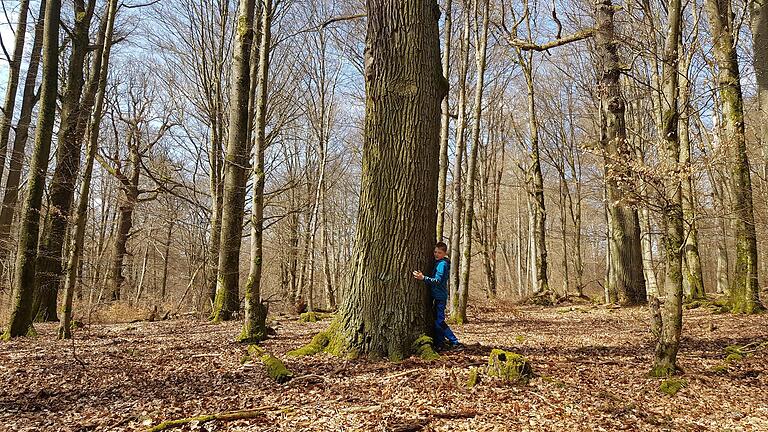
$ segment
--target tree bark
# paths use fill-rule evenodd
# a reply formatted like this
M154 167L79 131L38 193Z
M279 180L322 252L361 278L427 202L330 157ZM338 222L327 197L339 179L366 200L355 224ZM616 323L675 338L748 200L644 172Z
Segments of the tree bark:
M437 241L443 241L444 237L447 175L449 167L448 151L450 124L450 106L449 101L450 85L449 91L442 100L441 111L440 154L439 164L438 197L437 222L436 235ZM443 28L443 34L444 40L442 58L442 74L448 81L450 77L450 61L452 30L452 0L445 0L445 16Z
M679 347L682 324L682 271L683 219L681 185L679 169L680 142L678 133L679 117L678 98L679 94L678 79L679 45L682 17L681 0L671 0L668 5L668 26L666 34L662 72L662 104L663 110L662 129L664 188L663 207L664 227L663 240L666 262L663 300L652 299L651 308L655 322L661 322L658 332L653 366L651 372L652 376L666 376L677 372L676 358Z
M23 54L26 37L28 12L29 8L29 0L23 0L19 1L18 20L15 33L14 49L12 57L9 61L8 79L6 89L6 93L2 111L0 114L0 179L2 179L4 171L7 154L7 148L15 106Z
M684 259L683 268L686 284L690 289L687 295L688 299L693 300L706 298L701 262L699 251L698 230L696 218L695 193L693 174L691 163L690 118L691 108L690 104L691 84L688 77L694 51L691 49L680 64L680 94L679 98L680 108L679 128L680 146L679 162L684 174L681 184L682 188L682 207L684 222Z
M463 160L466 146L466 138L465 134L467 121L466 117L467 99L467 78L469 66L470 26L470 13L465 6L463 29L460 45L458 93L459 91L457 106L458 114L455 139L456 143L455 157L452 178L452 189L453 205L451 225L450 259L451 263L449 274L449 300L451 314L455 313L459 308L459 286L461 251L460 245L461 241L461 226L463 210L462 183Z
M338 314L335 335L328 349L337 352L401 359L413 352L413 345L422 335L430 334L432 325L428 290L411 276L411 272L430 262L436 228L440 116L440 104L447 91L447 83L441 72L438 29L439 9L435 0L413 0L397 2L386 0L367 0L368 22L365 57L366 111L361 190L355 246L350 267L350 285Z
M263 263L263 230L265 175L264 157L267 145L265 137L271 32L272 8L272 0L262 0L260 27L258 73L255 111L255 135L253 177L254 183L251 226L251 262L249 274L245 290L245 318L239 340L241 342L256 343L267 338L265 321L267 313L267 307L261 300L261 283Z
M228 141L226 158L224 162L224 189L218 269L217 287L212 316L214 322L231 319L233 314L239 310L239 267L245 194L248 167L249 149L248 137L250 129L248 107L250 91L250 71L249 58L254 38L254 13L256 0L240 0L238 6L237 33L233 52Z
M20 224L13 293L14 297L12 309L3 339L7 339L26 335L34 330L32 326L32 311L34 292L35 274L40 218L40 214L56 114L56 103L58 84L58 66L59 26L61 7L61 0L48 0L46 5L43 44L43 80L41 86L41 103L35 135L35 146L31 160L27 194Z
M764 178L768 178L768 1L764 0L750 0L748 4L750 15L750 29L752 34L753 44L753 63L757 84L760 126L760 141L766 161L764 162L763 173Z
M38 293L33 311L39 321L58 321L56 307L59 288L63 271L62 261L66 234L69 223L69 217L74 197L75 184L78 176L82 143L95 91L83 98L85 60L90 48L89 31L96 0L74 0L75 23L71 32L71 51L68 64L66 85L62 101L56 153L56 165L49 191L49 210L46 217L46 233L39 248L37 259L36 282ZM99 70L91 71L92 80L98 81Z
M729 151L730 174L732 179L732 210L735 216L733 223L735 232L736 248L735 274L731 282L729 301L732 312L749 314L764 310L759 298L758 269L758 259L750 168L745 137L743 103L737 50L734 41L734 26L730 1L705 0L705 8L714 42L713 49L718 70L717 75L718 90L722 103L723 135L720 139Z
M477 173L478 153L481 140L480 129L483 110L482 106L485 74L489 18L489 0L474 0L473 5L476 27L480 12L479 3L482 2L483 10L483 19L482 28L476 28L475 54L477 73L477 80L475 88L474 103L475 116L473 120L472 131L472 142L470 148L465 180L464 213L464 219L462 224L463 238L461 265L461 276L459 286L459 308L453 313L453 320L460 325L467 321L467 310L469 291L473 236L475 189Z
M0 260L7 258L11 252L10 237L11 227L18 199L18 192L27 141L29 137L29 129L31 122L33 108L37 102L36 87L36 82L40 64L43 45L44 17L46 6L46 0L41 0L38 15L38 19L35 25L34 39L26 74L19 119L16 128L8 173L6 178L2 205L0 209Z
M615 291L618 295L618 302L623 305L633 305L646 303L646 290L643 272L638 214L627 202L623 188L633 188L632 184L626 181L629 161L635 157L627 137L625 119L625 103L620 84L621 68L618 53L618 43L614 25L614 8L611 0L598 0L596 4L597 28L595 35L600 61L599 78L601 133L601 145L604 153L606 193L608 201L608 221L610 228L609 246L610 250L609 273L609 292Z

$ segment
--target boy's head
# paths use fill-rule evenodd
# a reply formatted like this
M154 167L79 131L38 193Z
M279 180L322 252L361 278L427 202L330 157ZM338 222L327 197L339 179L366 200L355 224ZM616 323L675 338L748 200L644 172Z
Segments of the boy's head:
M434 251L434 256L435 260L440 260L446 257L447 253L447 247L446 243L442 242L438 242L435 246Z

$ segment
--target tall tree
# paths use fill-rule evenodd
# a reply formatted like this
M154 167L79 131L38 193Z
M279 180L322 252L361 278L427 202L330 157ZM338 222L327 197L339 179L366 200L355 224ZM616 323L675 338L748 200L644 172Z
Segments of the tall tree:
M97 46L101 47L95 51L87 93L94 95L94 104L90 119L87 154L80 190L79 200L75 216L74 230L65 272L64 287L65 292L61 323L58 332L59 338L66 339L71 338L71 326L73 299L79 266L82 258L88 214L88 207L93 169L96 153L98 149L99 134L106 88L114 25L118 2L117 0L110 0Z
M29 135L29 129L32 119L32 111L37 102L36 85L43 45L44 17L46 6L46 0L41 0L36 22L33 43L27 68L19 118L15 131L13 146L11 153L8 174L6 178L2 203L0 207L0 259L5 259L11 253L10 236L12 220L16 209L21 172L25 154L25 150Z
M653 297L651 301L651 309L654 316L654 332L658 338L651 375L664 376L672 374L677 370L676 358L679 347L682 324L682 259L683 235L683 219L681 185L678 160L680 152L680 142L678 132L679 109L678 105L679 81L678 73L679 51L682 17L682 9L681 0L671 0L668 4L667 28L662 66L662 91L663 123L661 141L664 191L663 204L664 231L662 235L666 261L663 298Z
M366 105L362 177L358 221L348 289L339 313L329 350L398 359L409 356L416 340L431 331L428 290L411 277L411 272L430 262L436 226L440 115L440 104L447 91L447 83L441 72L438 27L439 9L435 0L367 0L368 20L365 57Z
M466 145L467 79L469 64L469 52L471 29L470 8L465 0L464 9L464 20L460 48L458 87L458 97L457 106L458 114L455 138L455 155L452 179L453 206L451 224L451 249L450 256L451 264L449 279L450 301L450 309L452 314L458 310L460 304L458 293L460 269L461 250L460 246L463 203L462 196L462 181L463 161Z
M14 49L12 56L9 60L9 68L5 99L0 117L0 179L2 179L7 155L7 148L15 107L22 60L26 38L28 12L29 10L29 0L21 0L19 4L18 16L18 20L15 32Z
M462 225L464 241L462 245L461 272L458 291L459 307L454 311L453 318L456 323L461 324L467 321L466 315L469 292L469 280L472 251L474 220L475 188L477 176L478 152L481 140L481 132L480 128L483 110L482 106L484 89L484 80L486 65L486 57L489 21L489 0L474 0L473 5L475 28L475 57L477 73L477 79L474 98L474 115L472 127L472 138L467 165L467 173L465 177L464 218ZM478 23L480 13L483 14L482 24ZM482 13L479 5L482 1Z
M272 0L262 0L260 25L259 56L257 72L257 87L255 109L255 134L253 176L254 181L251 226L251 265L245 289L245 318L239 340L243 342L258 342L266 339L266 329L265 324L267 309L261 300L261 291L263 260L264 199L265 181L265 170L264 157L267 146L265 133L267 114L267 100L271 36L272 6Z
M447 175L449 168L448 151L450 124L450 116L449 91L442 100L441 111L440 153L439 166L438 195L437 223L436 234L437 241L443 241L445 228L445 213L446 199ZM450 75L452 31L452 0L445 0L445 4L443 32L442 70L443 76L449 79Z
M748 4L750 16L750 26L753 42L753 65L755 72L758 89L758 103L760 115L760 137L761 145L764 155L768 159L768 1L764 0L750 0ZM768 160L766 162L763 168L763 175L768 178Z
M34 332L31 321L34 292L35 274L40 218L40 214L56 114L56 104L58 85L58 58L61 0L48 0L46 5L43 44L43 80L41 85L40 108L35 136L35 146L31 161L27 195L20 223L19 236L15 270L13 307L3 338L7 339L26 335Z
M598 71L600 102L600 141L604 156L606 192L608 203L608 221L611 235L608 240L610 251L608 291L617 293L619 303L625 305L640 304L646 302L646 292L642 261L641 240L638 213L628 204L624 189L633 187L624 179L631 178L627 174L629 162L634 159L634 152L627 138L625 118L625 104L620 85L621 69L618 52L618 38L615 32L614 19L614 8L611 0L597 0L596 5L596 27L595 38L599 57Z
M33 311L41 321L57 321L57 297L62 274L62 262L65 236L69 222L69 216L74 196L75 183L79 172L81 147L89 113L94 99L95 89L83 99L85 59L90 50L89 30L95 6L95 0L74 0L75 23L71 31L71 47L64 93L62 101L56 153L56 164L49 191L49 211L46 216L45 225L45 235L38 252L36 274L36 282L38 293ZM91 72L92 79L98 83L99 70Z
M751 177L745 135L743 103L737 47L734 41L734 35L738 30L734 25L731 0L705 0L705 7L713 40L713 49L717 67L717 85L722 105L722 133L721 140L729 152L730 173L732 181L732 210L735 217L733 221L736 245L735 273L730 285L729 302L733 313L753 313L763 310L759 297L757 244L753 206Z
M692 300L706 298L700 254L699 253L698 224L696 217L696 189L694 183L694 175L691 165L691 156L692 144L690 135L691 99L692 88L693 84L690 79L692 60L695 51L696 35L679 66L680 87L679 92L680 115L679 120L680 153L679 160L684 177L681 183L682 189L682 206L684 221L684 252L683 268L685 279L684 287L688 287L687 297ZM693 31L698 32L698 27ZM696 28L699 22L695 22Z
M246 182L248 173L249 145L248 141L250 126L249 122L250 76L250 66L249 61L254 38L254 17L256 0L240 0L238 7L237 31L232 63L232 80L230 97L229 130L226 157L224 164L224 190L222 212L217 287L212 316L214 322L231 319L233 314L239 310L239 267Z

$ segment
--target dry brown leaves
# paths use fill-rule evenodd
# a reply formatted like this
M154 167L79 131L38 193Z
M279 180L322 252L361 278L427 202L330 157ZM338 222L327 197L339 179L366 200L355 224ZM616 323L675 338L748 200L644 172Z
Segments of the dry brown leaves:
M486 306L472 309L471 323L454 330L468 347L464 352L451 352L431 364L414 358L398 363L346 360L323 355L298 359L284 357L284 353L303 344L328 323L304 324L286 319L279 322L278 335L263 346L283 359L298 377L284 386L272 383L258 365L239 364L245 348L231 341L238 332L238 322L219 325L190 321L93 326L76 332L75 351L85 366L74 360L71 341L55 341L55 325L37 325L40 338L0 344L0 430L29 431L35 430L100 431L143 430L162 421L219 412L274 406L257 419L226 422L195 423L175 430L351 431L678 430L768 430L768 350L756 351L719 374L712 370L723 361L725 346L768 339L768 316L714 315L705 310L686 311L680 362L688 385L672 398L657 391L660 380L646 378L652 351L645 308L615 309L584 306L551 308ZM538 376L527 387L486 380L470 391L465 385L470 367L482 364L493 347L509 349L528 356Z

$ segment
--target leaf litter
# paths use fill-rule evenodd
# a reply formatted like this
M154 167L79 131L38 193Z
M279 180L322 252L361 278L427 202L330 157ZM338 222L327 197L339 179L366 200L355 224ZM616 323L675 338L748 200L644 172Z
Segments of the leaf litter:
M240 323L213 324L190 320L88 326L75 332L75 342L56 340L56 324L37 324L39 337L0 344L0 431L141 431L169 420L242 410L260 410L260 414L251 419L224 421L194 421L172 430L223 431L508 431L619 430L642 431L768 431L768 344L758 345L768 339L768 315L745 316L719 315L703 309L686 310L679 360L685 383L673 397L658 390L663 380L647 378L653 350L646 309L585 306L547 308L496 303L470 308L470 323L454 328L467 349L445 353L439 360L429 362L414 358L398 362L341 359L324 354L297 358L284 355L305 343L329 324L328 319L308 324L286 317L276 316L277 335L262 344L266 350L282 359L296 377L284 385L271 381L259 364L239 363L247 347L233 342ZM466 384L471 368L484 365L493 347L519 353L529 359L537 376L526 385L512 385L486 376L470 390ZM738 361L724 363L728 346L750 346L749 353Z

